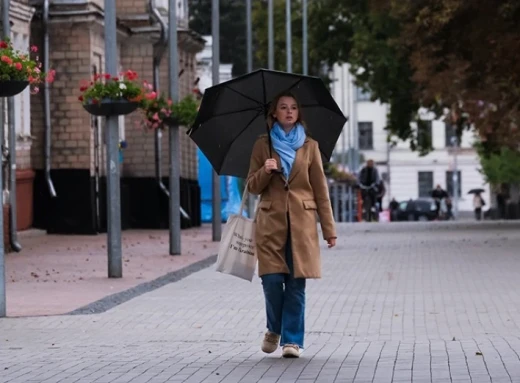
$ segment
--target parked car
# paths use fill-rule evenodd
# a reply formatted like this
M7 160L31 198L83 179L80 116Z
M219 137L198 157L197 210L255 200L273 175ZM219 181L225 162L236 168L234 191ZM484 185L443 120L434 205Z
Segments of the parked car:
M436 206L435 202L433 198L420 198L415 200L403 201L399 203L399 207L395 214L395 221L434 221L437 217L436 210Z

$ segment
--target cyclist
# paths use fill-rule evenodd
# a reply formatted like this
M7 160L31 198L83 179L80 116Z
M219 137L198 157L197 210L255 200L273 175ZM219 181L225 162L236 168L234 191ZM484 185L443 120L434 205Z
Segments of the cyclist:
M377 206L378 187L381 180L377 169L374 165L374 161L370 158L362 169L359 174L358 180L361 187L362 197L364 202L368 197L370 201L370 212L366 212L369 217L377 215L376 205Z

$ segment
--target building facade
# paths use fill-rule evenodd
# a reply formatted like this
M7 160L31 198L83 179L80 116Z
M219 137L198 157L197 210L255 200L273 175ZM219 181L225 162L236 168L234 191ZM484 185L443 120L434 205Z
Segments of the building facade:
M335 65L332 72L332 90L335 100L349 118L336 149L336 153L342 153L351 148L358 149L362 159L360 165L363 166L363 160L373 159L385 181L387 191L384 203L385 208L393 196L400 202L411 198L428 197L433 188L440 184L452 197L454 193L453 173L457 168L458 180L458 209L462 212L474 210L472 195L468 195L468 191L474 188L482 188L487 191L483 196L489 201L489 188L479 170L480 163L476 152L473 147L474 140L472 132L464 132L458 150L453 147L454 130L449 124L437 119L431 114L424 112L420 118L427 122L419 134L424 134L432 141L433 152L421 157L418 152L410 151L409 142L400 141L394 146L388 143L385 129L389 107L379 102L372 102L369 95L355 86L347 64L344 65ZM353 172L360 169L348 169Z
M15 98L16 158L17 171L30 171L34 176L30 195L17 200L17 211L27 205L33 206L30 226L44 229L51 233L95 234L106 230L106 170L104 136L104 119L91 116L82 107L78 99L80 82L104 71L104 13L102 0L54 0L50 2L47 19L42 12L45 1L39 0L11 1L10 12L12 39L19 49L27 51L34 44L44 53L45 33L48 37L49 65L56 70L56 78L49 91L49 108L45 107L44 92L30 96L27 90ZM126 148L121 150L121 211L123 228L168 228L168 198L159 185L159 179L168 186L168 141L140 126L141 116L138 111L119 119L120 140L126 142ZM161 39L161 32L168 22L168 1L160 0L153 1L116 0L118 59L120 69L137 71L140 79L152 83L156 66L159 91L167 93L169 88L167 41ZM185 128L181 127L180 133L181 205L190 218L182 218L182 227L196 226L200 224L200 190L197 178L197 153L195 144L187 137ZM204 40L188 28L187 0L177 0L178 29L179 85L180 98L193 92L196 76L196 54L204 48ZM56 196L52 196L51 184L54 188Z

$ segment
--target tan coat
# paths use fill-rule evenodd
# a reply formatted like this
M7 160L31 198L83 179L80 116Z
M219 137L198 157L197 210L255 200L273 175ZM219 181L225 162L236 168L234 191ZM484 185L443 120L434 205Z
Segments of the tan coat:
M289 273L285 258L285 248L288 232L287 212L289 213L292 250L294 263L294 277L299 278L321 278L320 247L317 226L317 212L320 219L324 239L336 237L335 227L327 184L317 141L307 137L303 146L296 153L296 157L289 178L287 186L283 175L275 173L268 174L263 167L265 162L269 157L269 145L267 135L258 139L253 148L248 177L248 191L261 197L258 207L256 223L256 242L259 265L259 275L278 273ZM280 158L273 148L272 155L280 165Z

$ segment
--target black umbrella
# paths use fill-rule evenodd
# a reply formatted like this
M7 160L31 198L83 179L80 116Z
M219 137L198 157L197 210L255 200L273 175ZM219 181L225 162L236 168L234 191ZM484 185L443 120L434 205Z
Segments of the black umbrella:
M311 137L317 141L324 161L329 161L344 124L347 120L320 78L261 69L212 87L205 91L196 121L188 133L208 159L218 174L246 178L248 171L252 148L257 138L267 132L266 116L271 102L280 92L291 91L302 105L301 112Z
M472 189L467 193L470 194L480 194L485 192L485 190L480 188L476 188L478 189Z

